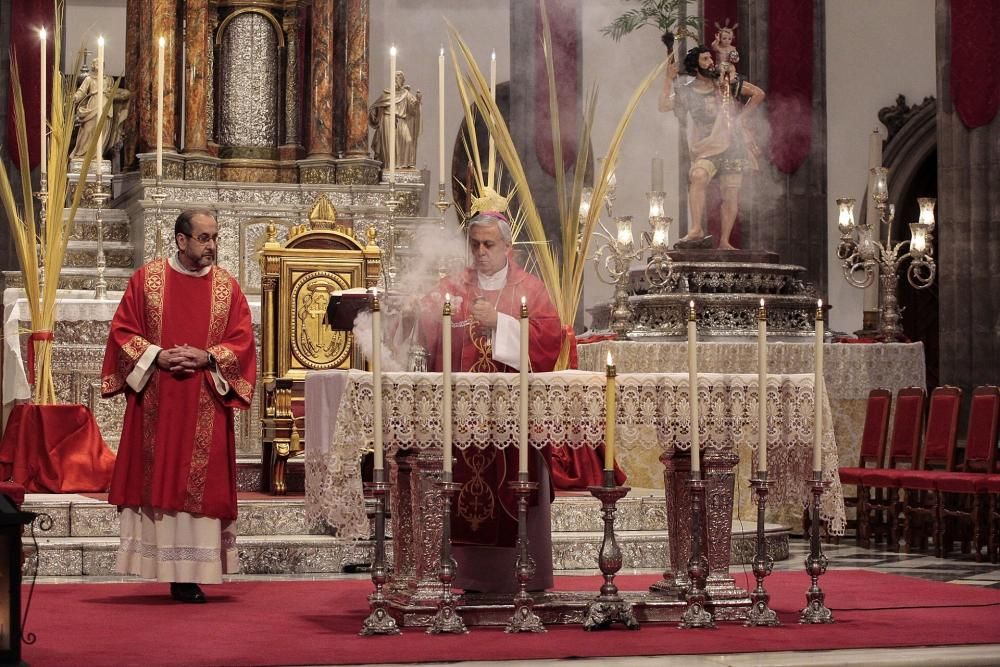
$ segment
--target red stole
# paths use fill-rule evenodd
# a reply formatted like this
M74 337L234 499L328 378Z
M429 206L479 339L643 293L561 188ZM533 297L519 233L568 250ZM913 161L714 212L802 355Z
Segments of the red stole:
M229 519L236 518L235 449L232 408L250 408L256 374L256 351L249 308L237 282L224 270L216 266L204 276L185 275L171 268L165 260L155 260L134 273L113 320L103 366L102 394L108 397L124 390L128 401L109 502L121 506L149 506L159 509ZM152 343L165 349L184 344L210 351L217 359L218 369L231 387L224 398L215 390L211 372L204 370L182 377L155 368L145 387L137 395L124 382L138 360Z

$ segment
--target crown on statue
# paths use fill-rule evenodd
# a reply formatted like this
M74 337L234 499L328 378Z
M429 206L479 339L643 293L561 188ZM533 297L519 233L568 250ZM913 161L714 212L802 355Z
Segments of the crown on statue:
M480 197L473 196L473 199L470 212L472 216L485 211L495 211L503 213L508 209L510 196L505 197L488 186L484 186L480 191Z
M321 194L313 206L308 216L311 229L335 229L337 212L335 207L325 194Z

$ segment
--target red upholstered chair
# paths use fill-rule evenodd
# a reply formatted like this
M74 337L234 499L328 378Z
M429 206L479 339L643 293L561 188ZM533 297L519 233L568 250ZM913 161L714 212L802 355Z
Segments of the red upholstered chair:
M869 392L860 450L858 467L840 467L838 472L842 485L857 485L857 492L855 496L845 496L844 500L847 507L856 507L856 539L859 544L867 540L867 522L859 521L862 514L860 507L862 497L866 497L870 490L862 484L862 476L868 469L883 467L892 396L891 391L884 389L874 389Z
M959 387L943 386L934 389L931 395L924 439L923 453L917 470L898 470L899 483L902 490L902 531L905 536L907 553L915 546L926 549L929 536L933 532L936 548L942 541L942 525L938 518L938 506L935 482L945 472L953 472L954 468L959 412L961 405L962 391Z
M863 505L859 503L858 512L859 528L865 535L862 545L869 546L868 534L874 533L877 540L885 535L889 549L898 549L897 519L899 511L899 494L900 484L898 474L902 467L916 468L923 429L926 392L922 387L908 387L898 390L887 463L885 468L862 471L860 484L872 490L870 494L859 496Z
M987 492L978 490L977 486L986 474L997 472L997 439L1000 428L1000 388L993 386L980 386L974 392L970 407L964 460L962 472L939 475L935 482L938 499L938 522L942 534L938 555L943 558L950 549L956 533L962 539L963 552L971 542L977 562L982 559L983 529L988 530L985 511L988 505Z
M989 495L989 510L987 516L987 521L989 525L989 532L988 549L992 563L1000 563L1000 474L989 474L983 476L976 484L976 492Z

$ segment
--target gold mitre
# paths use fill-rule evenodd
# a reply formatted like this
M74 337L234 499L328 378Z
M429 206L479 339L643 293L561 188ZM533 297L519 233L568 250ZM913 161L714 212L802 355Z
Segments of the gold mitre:
M335 229L337 212L335 207L325 194L320 194L312 208L308 216L311 229Z
M473 199L470 212L472 216L485 211L507 212L510 197L504 197L490 187L485 185L480 191L481 196L477 197L473 195Z

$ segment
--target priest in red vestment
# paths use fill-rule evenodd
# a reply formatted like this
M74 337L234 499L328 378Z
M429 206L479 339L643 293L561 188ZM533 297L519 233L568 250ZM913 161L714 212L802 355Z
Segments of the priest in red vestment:
M525 297L529 315L530 346L529 357L532 372L553 371L565 333L542 281L521 269L511 257L511 228L504 214L486 211L473 218L468 224L468 241L472 265L459 274L442 279L436 292L423 301L421 328L431 370L441 371L440 308L446 293L451 295L453 309L452 368L458 371L487 372L517 372L520 358L519 326L521 298ZM454 480L463 485L455 500L452 515L453 552L458 565L456 585L467 590L486 592L515 592L517 588L514 571L517 524L516 500L506 484L518 478L517 449L472 448L455 452ZM547 456L533 449L529 462L530 479L541 484L528 512L529 541L537 571L528 588L539 591L552 586L550 507L552 487Z
M239 285L229 273L215 265L218 226L213 212L201 209L182 212L175 224L176 256L147 263L132 276L113 319L102 371L102 396L126 393L126 410L109 500L120 508L121 541L117 565L119 572L170 582L172 597L183 602L205 602L199 583L221 583L223 574L238 571L235 525L237 513L235 447L233 410L250 408L256 375L256 351L248 305Z

